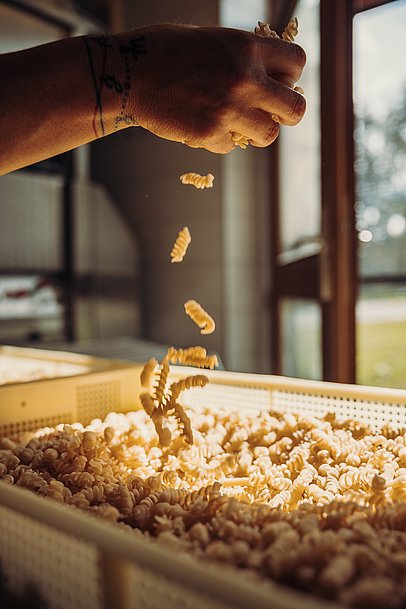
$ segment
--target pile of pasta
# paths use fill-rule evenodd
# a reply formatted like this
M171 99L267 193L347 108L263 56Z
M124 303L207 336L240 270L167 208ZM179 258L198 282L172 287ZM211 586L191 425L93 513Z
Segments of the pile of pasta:
M400 609L406 605L406 430L386 426L377 432L354 420L339 420L331 413L320 419L304 415L271 411L258 414L207 410L187 412L193 426L192 446L174 420L166 420L172 439L170 446L161 446L152 420L144 410L123 414L113 413L84 427L78 423L42 429L16 439L3 439L0 443L0 478L5 482L29 489L47 498L72 505L134 530L136 534L156 539L178 551L188 551L201 558L231 565L304 591L337 600L353 607L369 609Z

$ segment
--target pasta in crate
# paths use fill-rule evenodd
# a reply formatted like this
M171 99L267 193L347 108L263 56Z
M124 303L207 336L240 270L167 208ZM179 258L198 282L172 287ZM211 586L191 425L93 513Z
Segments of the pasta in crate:
M154 538L178 551L187 551L202 559L235 565L296 588L358 608L402 609L406 601L406 429L385 425L376 431L354 419L341 420L331 413L319 418L304 414L270 410L255 414L226 410L213 410L209 407L193 411L183 408L191 424L188 430L168 411L161 421L171 435L170 444L161 441L148 410L125 414L114 413L85 427L78 424L46 428L20 438L2 440L0 446L0 476L3 480L133 529L146 537ZM175 383L162 380L162 369L152 363L156 382L149 378L155 408L179 399L180 391L199 383L195 374ZM170 350L172 358L204 357L204 348L196 347L189 350ZM193 444L189 442L188 432L193 434Z

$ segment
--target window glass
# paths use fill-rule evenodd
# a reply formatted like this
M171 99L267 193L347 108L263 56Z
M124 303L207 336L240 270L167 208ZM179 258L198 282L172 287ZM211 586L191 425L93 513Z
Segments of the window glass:
M318 380L322 379L321 339L322 333L322 320L320 304L309 300L284 298L281 302L280 307L281 331L282 363L282 371L283 375Z
M299 33L296 40L306 51L307 63L299 84L304 89L307 102L306 114L297 127L282 127L279 138L280 170L280 230L282 251L290 250L307 242L320 234L321 213L320 172L320 51L319 18L319 0L301 0L294 11L299 21Z
M248 3L247 0L221 0L220 5L220 23L224 26L253 31L256 25L258 20L267 21L267 0L250 0Z
M361 13L354 18L354 84L355 130L356 218L358 235L359 295L356 313L357 327L357 382L365 384L406 388L406 91L406 40L404 28L406 21L406 0L399 0Z

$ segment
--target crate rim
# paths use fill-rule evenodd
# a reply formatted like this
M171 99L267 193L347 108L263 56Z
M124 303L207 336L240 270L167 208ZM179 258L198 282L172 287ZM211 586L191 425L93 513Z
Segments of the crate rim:
M282 376L253 373L235 372L216 370L205 370L183 366L170 366L171 378L180 378L194 374L203 374L209 378L209 383L259 389L265 389L269 391L284 391L292 393L334 397L345 399L349 401L361 401L377 403L393 403L406 406L406 389L400 389L341 383L326 381L318 381Z
M125 561L143 568L153 571L157 574L185 585L200 593L230 605L236 609L272 609L290 609L299 605L303 609L345 609L343 605L299 591L292 590L270 579L262 579L254 574L241 572L230 566L206 561L185 552L178 552L152 539L133 537L116 525L68 505L58 503L38 496L28 490L0 481L0 505L49 527L58 532L64 533L86 543L92 544L101 554L101 558L108 558L106 565L111 564L111 560ZM107 586L110 578L104 577ZM272 607L270 603L270 594L272 594ZM235 577L239 572L243 577Z

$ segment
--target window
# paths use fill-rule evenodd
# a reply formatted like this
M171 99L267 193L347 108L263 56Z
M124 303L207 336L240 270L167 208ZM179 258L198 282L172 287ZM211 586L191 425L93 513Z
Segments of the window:
M274 195L278 203L273 215L274 231L272 242L273 255L274 311L274 361L276 365L276 372L291 376L321 380L323 374L322 345L322 308L319 289L319 269L322 246L321 227L321 201L320 178L321 171L320 110L320 43L319 0L299 0L294 12L299 21L299 34L296 41L306 49L308 60L306 69L300 82L308 100L308 109L301 123L296 128L282 127L277 145L278 155L277 171L274 180L278 186ZM314 281L307 281L310 275Z
M361 384L406 388L406 119L406 71L404 61L406 54L406 40L404 34L406 19L406 0L398 0L361 13L354 17L354 106L356 121L355 127L356 223L358 238L359 291L356 312L357 334L357 356L356 379Z
M309 111L301 124L293 130L283 128L279 141L273 148L272 260L273 266L273 372L343 382L352 382L406 388L406 171L406 88L404 24L406 20L406 0L318 0L300 0L292 12L299 16L300 34L298 40L307 50L309 59L303 80ZM319 98L315 74L320 77Z

